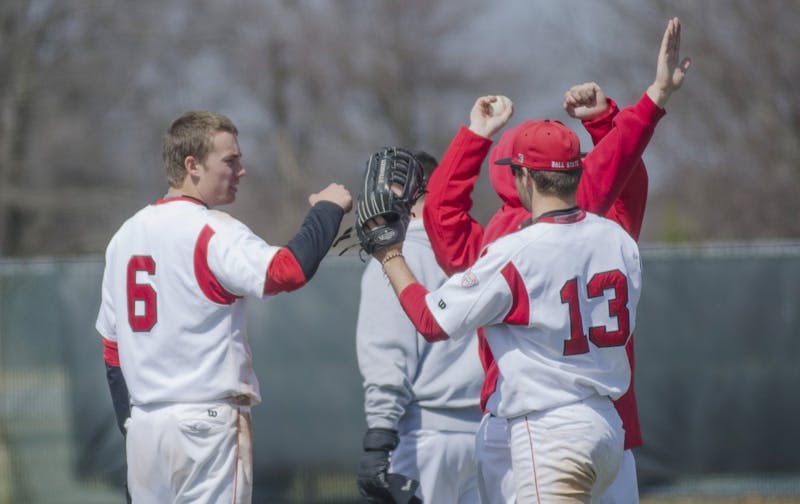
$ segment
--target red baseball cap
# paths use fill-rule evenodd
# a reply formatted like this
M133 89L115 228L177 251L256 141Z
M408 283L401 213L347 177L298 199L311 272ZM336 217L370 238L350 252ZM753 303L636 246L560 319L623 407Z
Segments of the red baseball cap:
M512 157L498 160L494 163L502 165L515 165L534 170L551 171L570 171L577 170L582 168L579 138L573 131L557 120L532 120L524 123L520 126L512 144Z

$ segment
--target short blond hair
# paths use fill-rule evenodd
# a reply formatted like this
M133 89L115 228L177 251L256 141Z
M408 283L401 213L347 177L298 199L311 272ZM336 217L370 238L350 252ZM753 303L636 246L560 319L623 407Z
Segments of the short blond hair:
M162 147L162 153L168 181L170 187L181 187L186 175L184 161L189 155L204 161L213 148L213 136L219 132L227 132L236 136L239 132L233 122L227 117L223 115L206 111L189 111L180 116L171 124L163 138Z

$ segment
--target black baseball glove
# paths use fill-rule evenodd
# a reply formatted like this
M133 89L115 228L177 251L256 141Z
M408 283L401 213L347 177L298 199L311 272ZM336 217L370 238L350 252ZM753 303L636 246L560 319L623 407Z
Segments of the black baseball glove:
M362 249L369 254L383 248L403 241L410 218L410 211L415 202L424 192L424 177L422 167L410 151L397 147L386 147L372 155L366 165L361 191L357 199L355 209L355 229Z

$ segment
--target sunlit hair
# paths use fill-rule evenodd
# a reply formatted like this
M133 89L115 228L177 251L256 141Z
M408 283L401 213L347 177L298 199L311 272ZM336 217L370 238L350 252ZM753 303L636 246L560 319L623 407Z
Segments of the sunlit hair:
M186 175L184 161L188 156L192 156L199 160L204 161L213 148L213 137L220 132L227 132L238 136L238 130L232 121L223 115L205 111L191 111L185 113L172 123L163 138L162 153L169 185L174 188L182 185Z
M576 170L564 172L533 170L529 170L530 175L537 186L538 191L543 194L565 197L570 196L576 192L581 176L582 170Z

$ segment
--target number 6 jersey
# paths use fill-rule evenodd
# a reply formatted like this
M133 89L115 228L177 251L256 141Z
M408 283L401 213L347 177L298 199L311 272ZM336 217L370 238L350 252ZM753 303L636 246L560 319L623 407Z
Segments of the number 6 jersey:
M493 242L471 269L455 275L441 288L426 295L425 302L440 328L453 339L470 335L479 327L484 326L487 341L499 367L500 375L497 387L487 403L487 409L496 416L509 418L566 404L597 394L617 399L628 389L631 373L625 345L634 329L636 311L641 289L641 266L637 244L617 223L581 210L546 214L533 224Z
M120 362L133 404L146 404L164 402L200 402L240 395L250 396L254 404L260 400L258 383L253 371L250 347L247 340L245 296L263 297L268 266L280 248L267 244L242 223L223 212L208 209L199 201L186 197L170 197L144 208L128 220L113 237L106 251L106 264L102 286L102 298L96 328L105 339L118 345Z

